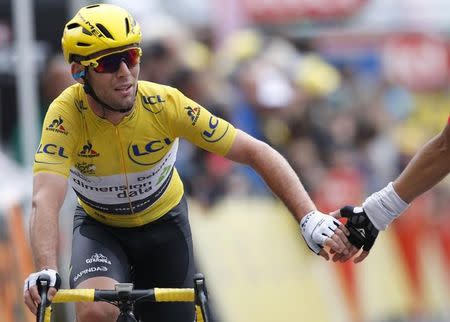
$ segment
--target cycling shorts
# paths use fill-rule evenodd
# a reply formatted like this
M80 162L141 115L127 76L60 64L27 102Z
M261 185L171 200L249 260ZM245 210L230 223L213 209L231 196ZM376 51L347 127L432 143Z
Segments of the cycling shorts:
M157 287L168 288L192 288L195 269L193 254L192 237L188 218L187 200L183 197L180 203L159 219L155 221L142 226L129 228L107 226L89 217L81 207L77 207L74 218L71 265L70 270L70 287L75 288L84 280L94 277L103 276L112 278L119 282L133 282L136 289L145 289ZM145 303L136 305L136 315L143 321L155 321L192 322L194 318L194 305L190 303Z

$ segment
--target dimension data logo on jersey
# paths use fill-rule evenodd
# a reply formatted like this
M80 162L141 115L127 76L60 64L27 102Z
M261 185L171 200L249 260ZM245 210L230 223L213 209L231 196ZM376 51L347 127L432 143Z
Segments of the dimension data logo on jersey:
M191 120L193 126L197 123L198 119L200 116L201 111L200 107L195 107L193 108L189 106L188 106L184 108L186 111L188 116Z
M78 154L79 157L90 158L97 157L101 155L93 149L92 146L93 146L88 139L87 144L84 145L82 149Z
M95 173L96 167L94 164L90 163L83 162L79 162L74 166L84 175L94 175Z
M209 129L204 130L202 133L202 138L206 141L212 143L220 141L226 134L229 128L229 124L224 122L220 122L220 119L214 116L211 116L208 125ZM221 126L226 123L226 126Z
M155 153L168 148L173 142L168 138L163 138L165 139L153 140L142 143L134 144L130 144L128 148L128 155L131 160L135 163L141 165L150 165L155 164L161 160L161 154L155 155Z
M89 264L92 263L100 263L98 262L104 263L110 265L111 265L111 261L104 255L100 253L94 253L90 258L86 259L86 261L85 262Z
M68 134L67 130L64 128L63 123L64 122L60 115L58 118L59 119L55 119L46 127L46 131L50 131L63 134L66 135Z
M160 113L164 107L165 99L163 98L159 95L154 95L150 96L141 96L142 103L144 107L144 108L153 113L156 114Z

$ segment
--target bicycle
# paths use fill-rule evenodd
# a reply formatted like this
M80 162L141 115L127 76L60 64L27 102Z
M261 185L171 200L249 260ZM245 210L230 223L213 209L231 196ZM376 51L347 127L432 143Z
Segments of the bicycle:
M142 289L134 289L132 283L117 283L114 290L84 289L60 289L50 303L46 296L50 279L42 276L38 281L38 286L41 299L41 303L38 307L38 311L36 317L36 322L50 322L52 310L51 303L57 303L80 302L94 302L101 301L110 303L118 307L120 312L116 322L138 322L133 314L135 304L142 301L153 302L193 302L195 306L195 310L196 322L210 322L210 315L208 305L208 299L204 276L199 273L194 276L194 288L164 288Z

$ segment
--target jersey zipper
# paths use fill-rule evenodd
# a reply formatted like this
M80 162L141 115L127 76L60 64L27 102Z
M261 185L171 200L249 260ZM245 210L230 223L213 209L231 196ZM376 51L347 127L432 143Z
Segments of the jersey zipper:
M126 187L127 196L130 208L131 214L134 214L134 212L130 195L128 178L127 171L125 163L124 151L120 134L118 127L119 126L115 126L115 132L119 142L120 154L121 161L122 173L124 174Z

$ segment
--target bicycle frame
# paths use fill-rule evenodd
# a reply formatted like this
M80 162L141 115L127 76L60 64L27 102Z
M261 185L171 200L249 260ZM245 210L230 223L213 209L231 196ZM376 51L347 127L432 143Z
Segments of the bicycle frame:
M209 322L209 312L207 304L207 293L204 282L204 277L198 273L194 279L194 288L164 288L142 289L133 289L133 284L127 283L122 283L116 284L115 290L81 289L62 289L58 291L51 303L86 302L96 302L101 301L110 303L117 306L120 310L119 321L120 317L124 317L132 315L134 304L141 301L154 302L191 302L195 303L195 313L197 322ZM40 293L42 301L38 308L37 322L51 322L52 306L48 305L48 301L46 296L48 288L48 281L44 279L40 280Z

